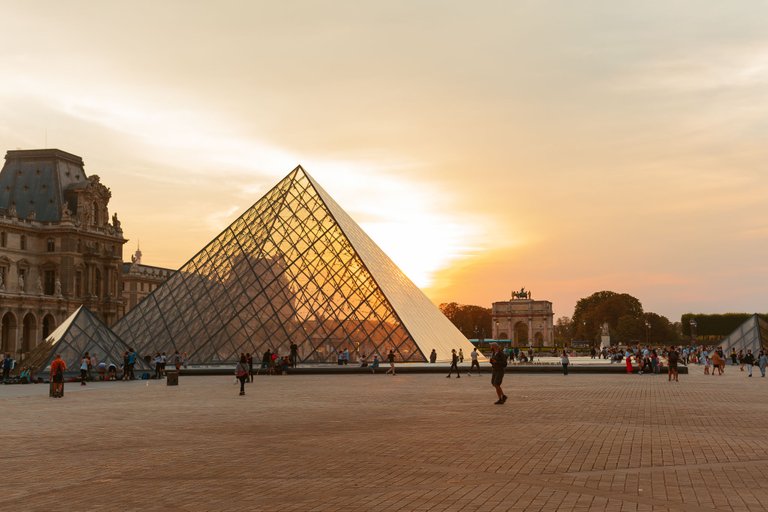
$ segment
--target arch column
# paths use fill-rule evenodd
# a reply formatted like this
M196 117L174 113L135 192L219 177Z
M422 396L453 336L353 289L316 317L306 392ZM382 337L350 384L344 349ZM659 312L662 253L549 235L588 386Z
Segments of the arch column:
M6 309L2 311L2 316L0 319L0 350L13 356L15 353L17 345L18 329L18 323L15 314Z

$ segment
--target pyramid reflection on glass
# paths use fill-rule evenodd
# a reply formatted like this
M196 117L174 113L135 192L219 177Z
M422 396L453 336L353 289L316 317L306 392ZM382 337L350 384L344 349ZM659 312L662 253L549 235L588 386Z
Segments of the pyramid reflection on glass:
M727 337L717 344L722 347L727 357L734 349L737 353L742 350L746 353L750 349L755 356L762 350L768 350L768 322L762 318L758 314L754 314Z
M119 337L104 324L89 310L85 306L81 306L74 312L41 343L32 350L24 362L24 366L29 366L36 372L49 372L51 363L59 353L67 366L67 373L79 373L81 359L87 351L97 362L114 363L118 368L122 367L124 354L129 348ZM149 366L144 361L136 360L136 370L148 370Z
M298 346L299 362L332 362L346 347L354 358L365 353L371 360L375 354L384 361L391 348L395 351L397 361L424 362L434 348L440 360L449 360L451 348L472 351L472 345L316 182L299 166L116 324L113 330L142 354L161 351L186 353L190 364L233 363L243 351L260 356L267 348L286 356L293 342Z

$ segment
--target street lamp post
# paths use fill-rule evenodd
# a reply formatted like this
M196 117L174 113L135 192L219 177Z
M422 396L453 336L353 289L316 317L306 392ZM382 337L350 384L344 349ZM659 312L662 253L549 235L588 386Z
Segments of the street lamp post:
M651 343L649 342L650 336L650 332L651 326L650 322L646 321L645 323L646 329L646 345L648 345Z
M696 336L696 330L697 324L696 320L692 318L689 323L690 324L691 332L691 345L695 344Z

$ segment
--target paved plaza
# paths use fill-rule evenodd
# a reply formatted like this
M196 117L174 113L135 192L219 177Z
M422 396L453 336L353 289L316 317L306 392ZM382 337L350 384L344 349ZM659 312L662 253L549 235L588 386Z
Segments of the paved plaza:
M655 510L659 511L768 510L768 378L749 377L730 366L723 377L704 376L697 366L677 384L667 382L667 376L522 374L508 375L503 385L510 398L504 406L493 405L496 396L487 375L449 380L436 374L260 376L241 398L231 378L220 376L183 376L178 387L167 387L164 381L68 384L64 399L48 399L48 385L0 386L3 480L0 488L2 511L168 510L349 511Z

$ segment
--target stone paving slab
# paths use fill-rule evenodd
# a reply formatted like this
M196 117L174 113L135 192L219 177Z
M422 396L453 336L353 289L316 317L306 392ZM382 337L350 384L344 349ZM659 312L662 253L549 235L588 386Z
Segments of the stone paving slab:
M93 383L82 387L68 383L64 399L47 398L48 385L0 386L0 415L3 476L2 510L120 510L455 511L559 510L654 511L768 510L768 378L750 378L730 366L723 377L704 376L695 368L678 383L668 383L666 376L519 374L506 375L504 387L511 400L498 407L488 376L447 379L436 374L263 376L247 387L247 396L240 397L230 376L183 376L177 388L160 381Z

